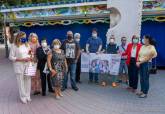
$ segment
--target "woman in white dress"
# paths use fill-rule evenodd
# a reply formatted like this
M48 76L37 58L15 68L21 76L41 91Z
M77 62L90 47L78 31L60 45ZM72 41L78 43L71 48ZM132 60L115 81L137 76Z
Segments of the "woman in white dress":
M25 32L19 32L17 35L10 51L9 59L13 61L13 64L15 73L17 80L19 92L21 102L25 104L26 104L26 103L31 101L30 95L31 87L31 77L27 76L24 75L25 68L27 67L30 62L31 60L32 62L31 55L31 50L29 45L27 41L26 34Z

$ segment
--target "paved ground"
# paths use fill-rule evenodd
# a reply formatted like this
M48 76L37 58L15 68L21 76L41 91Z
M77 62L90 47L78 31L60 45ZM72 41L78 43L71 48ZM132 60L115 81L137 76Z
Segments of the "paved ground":
M33 100L30 104L26 105L22 104L19 102L17 85L12 66L11 62L7 59L4 58L4 50L1 49L0 52L0 114L165 114L165 71L159 71L157 75L151 76L151 87L149 97L146 99L140 99L135 95L125 90L125 86L123 84L118 88L114 89L109 86L105 87L102 87L98 85L91 85L87 84L87 75L82 75L83 84L78 85L81 91L75 92L70 89L64 92L64 96L61 100L56 100L53 95L49 94L49 95L45 97L39 96L32 96L32 100ZM0 46L1 48L4 46Z

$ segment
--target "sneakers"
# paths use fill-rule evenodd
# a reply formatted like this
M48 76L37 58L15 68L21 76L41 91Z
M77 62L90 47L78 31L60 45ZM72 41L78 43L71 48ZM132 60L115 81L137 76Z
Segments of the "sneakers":
M118 86L114 81L112 84L112 87L117 87Z
M77 87L72 87L73 90L78 91L80 89Z
M139 95L139 98L147 98L147 94L146 94L142 93L144 94Z
M32 101L29 97L27 100L27 102L31 102Z
M59 96L62 97L64 96L60 93Z
M27 100L25 99L21 99L21 101L23 104L27 104Z
M55 97L58 101L60 98L60 96L56 95Z

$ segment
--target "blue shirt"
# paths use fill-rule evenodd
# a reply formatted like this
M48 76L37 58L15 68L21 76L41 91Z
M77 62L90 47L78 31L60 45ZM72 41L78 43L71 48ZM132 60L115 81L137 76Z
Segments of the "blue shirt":
M100 45L102 45L102 40L98 37L99 38L94 38L92 37L87 40L87 44L89 44L89 52L92 53L96 53L98 50Z

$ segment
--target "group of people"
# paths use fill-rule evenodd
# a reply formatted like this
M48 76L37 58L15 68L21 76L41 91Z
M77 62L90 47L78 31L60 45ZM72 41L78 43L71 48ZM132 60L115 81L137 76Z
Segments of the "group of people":
M82 50L80 46L80 39L81 35L78 33L73 34L72 30L67 32L67 38L61 43L59 39L54 39L51 46L49 46L46 39L41 39L40 44L38 37L36 33L31 33L27 39L26 32L19 31L15 37L14 43L11 46L9 58L13 61L14 69L16 75L18 86L20 98L21 102L25 104L31 101L31 92L35 95L42 94L42 96L46 96L46 90L48 84L48 91L54 94L57 100L63 97L62 92L68 88L68 78L70 75L71 86L73 90L78 91L79 89L76 83L81 83L80 79L81 69L81 54ZM146 98L148 93L149 87L149 75L148 62L153 58L157 56L156 50L153 44L153 41L151 37L146 35L143 39L141 45L140 40L137 36L132 36L132 42L127 45L127 38L122 36L121 40L121 44L119 47L115 42L115 37L116 36L112 35L109 40L109 44L108 44L105 52L109 54L116 54L120 53L122 57L121 58L121 63L119 72L121 76L126 76L125 81L130 84L127 89L131 91L136 93L141 98ZM87 54L94 53L99 54L103 52L103 48L102 39L98 37L97 29L92 29L92 35L87 41L86 46L84 50ZM25 70L31 62L36 63L37 67L36 74L33 76L25 76ZM89 72L89 83L94 83L98 84L99 80L98 73ZM122 79L117 76L112 76L112 86L115 88ZM137 93L138 77L138 73L140 70L140 75L141 91Z

